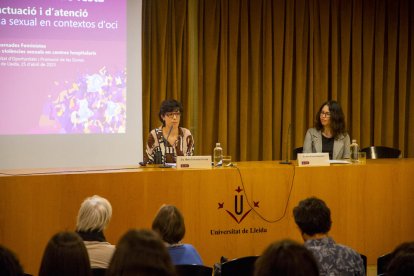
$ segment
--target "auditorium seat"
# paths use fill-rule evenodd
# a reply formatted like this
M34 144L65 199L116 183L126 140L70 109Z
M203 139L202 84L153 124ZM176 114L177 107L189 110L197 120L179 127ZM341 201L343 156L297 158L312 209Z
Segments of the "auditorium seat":
M366 158L369 159L389 158L399 158L401 153L399 149L382 146L371 146L369 147L364 148L360 151L365 152L366 152Z
M367 274L367 257L365 255L361 254L360 253L361 259L362 257L365 273L366 276Z
M108 269L100 268L92 268L91 271L92 271L92 275L95 276L104 276L106 274L106 270Z
M387 253L389 254L385 254L379 257L378 256L377 263L377 275L385 274L387 269L387 267L392 258L392 257L391 253Z
M224 276L231 276L235 275L242 276L250 276L254 274L254 266L258 256L245 256L247 257L243 257L231 260L223 263L221 267L221 275Z
M297 158L297 156L298 154L303 152L303 147L299 147L294 149L293 150L292 160L296 160Z
M214 270L210 267L205 266L201 265L176 265L175 267L178 276L211 276L213 271Z

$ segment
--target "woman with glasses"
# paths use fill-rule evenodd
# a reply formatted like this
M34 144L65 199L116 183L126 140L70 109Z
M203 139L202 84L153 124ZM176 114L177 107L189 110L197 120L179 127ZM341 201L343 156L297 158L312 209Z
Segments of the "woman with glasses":
M314 128L310 128L306 133L303 148L303 153L311 153L328 152L330 159L334 159L337 160L350 158L350 138L345 128L345 118L341 107L337 101L328 101L323 103L316 116L315 124Z
M161 126L152 130L151 131L148 137L146 148L144 155L144 164L155 164L176 163L176 156L189 156L193 155L194 149L194 141L191 132L187 129L179 126L183 108L181 103L172 99L170 100L166 100L162 102L159 113L159 118L162 124Z

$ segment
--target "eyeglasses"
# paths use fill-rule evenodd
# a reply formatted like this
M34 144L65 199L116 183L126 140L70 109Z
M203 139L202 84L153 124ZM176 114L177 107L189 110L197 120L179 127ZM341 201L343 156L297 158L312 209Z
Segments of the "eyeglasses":
M174 116L176 117L180 117L181 113L179 112L168 112L170 113L165 113L165 115L171 119L175 118L174 117Z
M329 112L321 112L320 115L320 117L330 117L331 115L331 113Z

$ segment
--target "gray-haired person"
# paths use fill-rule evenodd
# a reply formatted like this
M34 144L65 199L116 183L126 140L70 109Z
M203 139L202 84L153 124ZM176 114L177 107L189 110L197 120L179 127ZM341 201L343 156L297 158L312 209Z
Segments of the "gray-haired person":
M80 235L84 242L87 249L91 265L91 268L106 268L108 267L113 254L115 250L115 246L106 241L104 234L104 230L108 225L112 215L112 207L109 201L106 199L95 194L94 196L86 198L81 205L78 213L76 231Z

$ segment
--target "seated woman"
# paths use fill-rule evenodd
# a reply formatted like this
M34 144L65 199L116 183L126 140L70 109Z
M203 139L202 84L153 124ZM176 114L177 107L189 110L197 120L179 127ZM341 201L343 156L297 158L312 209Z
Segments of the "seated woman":
M79 235L74 232L59 232L52 237L46 247L42 259L38 276L71 276L75 275L80 276L92 276L88 254L85 246Z
M171 205L163 205L158 212L152 224L152 228L155 232L159 233L161 237L166 244L173 263L174 265L189 264L194 264L201 265L203 264L200 256L194 247L190 244L185 244L181 242L185 234L185 228L184 219L181 213L175 206Z
M296 242L288 240L283 240L281 241L270 244L258 259L255 265L255 276L282 276L286 275L295 276L319 276L319 271L317 263L312 253L303 246Z
M307 134L306 132L303 148L303 153L312 153L329 152L329 158L337 160L350 158L350 137L346 131L344 115L341 106L335 101L327 101L321 105L316 116L315 127L308 129Z
M159 118L162 123L160 127L151 130L147 142L146 150L144 154L144 164L153 164L176 163L176 156L192 156L194 151L194 141L191 132L185 128L179 127L181 117L183 110L181 103L175 100L166 100L162 102L159 113Z
M106 276L133 276L137 275L144 276L175 276L175 270L165 246L164 246L162 241L156 233L150 230L130 230L122 236L119 242L107 271Z
M86 198L81 205L78 213L76 231L83 240L87 249L92 269L93 268L107 268L114 251L115 251L115 246L106 241L103 231L108 225L112 215L112 207L108 200L95 194L94 196Z

